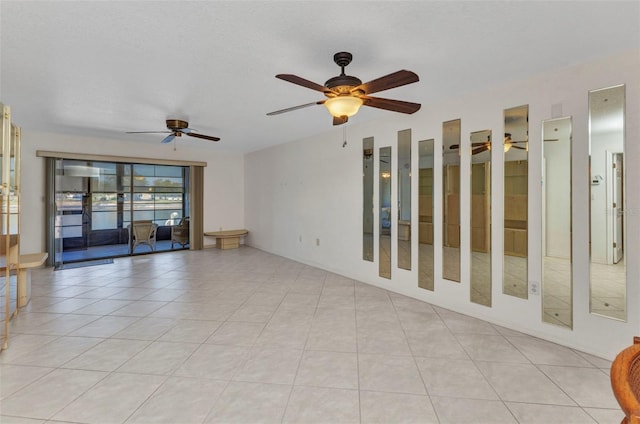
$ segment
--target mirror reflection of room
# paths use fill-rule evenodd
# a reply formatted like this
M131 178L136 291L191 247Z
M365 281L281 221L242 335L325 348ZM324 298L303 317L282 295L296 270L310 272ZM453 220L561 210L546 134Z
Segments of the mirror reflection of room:
M433 171L434 167L434 139L428 140L423 140L418 143L419 155L419 236L418 252L419 260L419 273L418 286L424 289L434 291L434 260L433 237L433 201L434 179Z
M591 258L590 275L590 309L592 313L626 321L626 278L625 255L625 223L624 204L625 200L624 155L625 133L625 85L590 91L589 96L590 176L590 249Z
M374 225L373 192L374 194L374 141L373 137L363 138L363 260L373 262L374 258L374 245L373 241Z
M470 298L472 302L486 306L491 306L491 146L492 142L490 129L471 133L470 137L471 149L471 179L470 183L471 191L471 265Z
M460 119L443 122L443 242L443 278L451 281L460 282L460 157L461 123Z
M387 279L391 279L391 255L392 245L391 241L392 231L391 185L392 184L391 165L391 147L384 147L379 149L379 276Z
M398 132L398 150L397 160L398 168L397 172L398 176L398 218L397 233L398 267L407 270L411 270L411 184L411 129L407 129Z
M543 321L549 323L572 328L572 222L571 157L571 140L572 126L570 117L546 120L543 124L542 200L542 258L543 262L542 289Z
M503 293L525 299L528 297L528 279L527 274L528 252L528 142L528 104L504 110L504 240L503 271Z

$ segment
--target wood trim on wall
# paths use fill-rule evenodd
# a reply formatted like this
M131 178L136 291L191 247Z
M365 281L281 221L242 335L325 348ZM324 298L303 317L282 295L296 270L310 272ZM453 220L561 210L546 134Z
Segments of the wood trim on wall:
M141 164L164 165L202 167L207 167L207 162L180 160L161 159L149 158L129 157L121 156L105 155L89 154L65 152L60 152L37 150L36 155L37 157L79 160L111 162L121 162Z
M190 166L190 185L189 189L190 195L190 244L190 250L198 250L203 249L204 243L203 216L204 196L203 198L204 190L204 168L201 166Z

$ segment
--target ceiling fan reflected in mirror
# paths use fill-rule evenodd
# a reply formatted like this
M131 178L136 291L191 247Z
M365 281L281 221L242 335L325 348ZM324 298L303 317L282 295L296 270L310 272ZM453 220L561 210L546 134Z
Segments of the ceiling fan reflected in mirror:
M331 78L321 85L292 74L277 74L276 78L323 93L327 98L322 100L267 113L268 117L315 105L324 104L333 118L333 125L340 125L346 123L349 117L355 115L362 105L396 112L408 114L414 113L420 109L421 104L404 101L373 97L370 94L406 85L419 81L419 77L411 71L401 70L373 80L363 84L359 78L345 74L345 67L352 61L353 55L348 52L339 52L334 55L334 61L341 69L340 75Z
M219 141L220 138L197 133L195 129L189 128L189 124L187 121L175 119L166 119L166 125L168 130L162 131L130 131L125 133L130 134L159 133L168 133L169 135L164 138L160 143L169 143L177 137L180 137L184 134L188 136L215 142Z
M508 152L512 148L522 150L528 150L528 141L515 141L511 139L511 134L505 132L504 145L504 153ZM471 154L474 155L490 150L491 150L491 141L471 143ZM456 144L450 146L450 149L459 149L460 145ZM517 145L518 144L524 144L524 147Z

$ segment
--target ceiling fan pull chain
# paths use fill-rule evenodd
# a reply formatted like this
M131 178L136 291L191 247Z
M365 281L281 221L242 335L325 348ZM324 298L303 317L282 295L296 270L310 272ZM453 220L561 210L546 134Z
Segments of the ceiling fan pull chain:
M346 126L347 128L346 122L343 126L343 142L342 146L343 148L346 147L347 143L347 138L346 134L347 130Z

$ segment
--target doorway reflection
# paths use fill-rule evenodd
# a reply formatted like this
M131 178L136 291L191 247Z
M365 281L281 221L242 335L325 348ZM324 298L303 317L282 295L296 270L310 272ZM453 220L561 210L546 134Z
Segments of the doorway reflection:
M625 85L621 85L589 92L590 188L590 309L591 313L626 321L626 287L627 283L625 261L626 254L625 225L625 180L624 176L625 132Z

